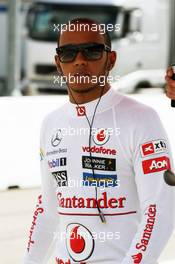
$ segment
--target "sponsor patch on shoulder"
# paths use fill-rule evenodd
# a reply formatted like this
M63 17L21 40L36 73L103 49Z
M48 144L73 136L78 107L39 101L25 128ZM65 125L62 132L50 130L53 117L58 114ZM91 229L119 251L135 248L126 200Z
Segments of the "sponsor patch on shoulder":
M167 151L167 146L166 141L162 139L158 139L158 140L151 141L143 144L140 147L140 149L142 157L145 157L151 155L162 153Z
M142 161L142 165L144 174L152 173L161 171L166 170L171 170L170 161L168 157L166 156L163 156L156 158Z

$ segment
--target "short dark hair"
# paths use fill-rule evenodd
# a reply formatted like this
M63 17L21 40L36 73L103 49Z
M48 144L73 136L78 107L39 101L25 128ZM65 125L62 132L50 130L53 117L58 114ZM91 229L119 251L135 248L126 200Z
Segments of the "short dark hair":
M85 24L91 24L100 25L100 23L92 19L88 18L76 18L74 19L73 19L66 24L67 25L68 23L73 24L79 23L80 25L80 23ZM104 36L105 44L111 48L111 38L107 30L106 29L104 34L103 34ZM57 42L58 47L59 47L60 37L60 33L59 31Z

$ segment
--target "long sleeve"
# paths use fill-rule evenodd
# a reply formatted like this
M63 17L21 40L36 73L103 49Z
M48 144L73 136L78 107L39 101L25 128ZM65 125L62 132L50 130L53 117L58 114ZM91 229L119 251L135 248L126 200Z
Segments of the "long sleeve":
M157 114L154 110L150 109L145 113L138 113L138 115L143 115L139 122L137 122L138 125L133 138L133 159L135 178L141 211L140 223L126 256L121 263L123 264L139 263L144 264L156 264L158 259L168 240L173 230L174 218L174 190L164 182L163 174L165 170L170 169L174 171L170 148L167 136Z
M51 176L48 171L48 167L45 155L44 134L45 129L44 128L44 122L41 131L40 140L41 150L40 148L41 165L41 182L42 194L38 198L38 202L35 209L30 229L28 242L27 247L27 251L24 260L24 264L42 264L47 263L50 253L54 243L54 235L56 231L58 219L57 208L56 196L54 188L54 184L52 180Z

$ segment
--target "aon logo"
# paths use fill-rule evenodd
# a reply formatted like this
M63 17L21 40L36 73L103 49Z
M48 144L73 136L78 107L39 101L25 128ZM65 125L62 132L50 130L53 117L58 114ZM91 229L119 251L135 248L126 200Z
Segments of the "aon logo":
M151 166L150 165L150 170L162 168L166 168L168 164L167 160L159 161L156 162L156 160L153 160Z
M160 157L152 159L142 161L142 166L144 174L152 173L157 172L164 170L171 170L170 161L168 157L167 156L163 156L161 157Z

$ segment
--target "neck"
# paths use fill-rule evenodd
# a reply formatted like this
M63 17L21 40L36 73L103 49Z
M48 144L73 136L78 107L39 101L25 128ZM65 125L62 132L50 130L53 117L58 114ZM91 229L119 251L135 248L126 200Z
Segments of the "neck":
M110 87L109 83L106 83L105 86L99 86L92 88L94 89L89 90L86 92L80 92L76 91L70 88L68 88L68 92L69 100L71 103L78 104L84 104L99 98L101 96L105 94L110 88ZM102 90L103 88L103 92L102 94ZM71 89L71 91L69 90Z

